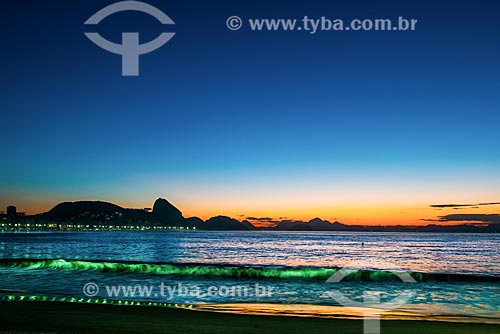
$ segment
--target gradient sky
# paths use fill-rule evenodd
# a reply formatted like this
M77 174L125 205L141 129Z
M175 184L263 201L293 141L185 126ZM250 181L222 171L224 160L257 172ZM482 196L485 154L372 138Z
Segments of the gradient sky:
M86 38L84 22L99 9L115 1L8 1L0 12L2 41L2 68L0 152L0 207L15 204L22 212L41 212L64 200L100 199L131 207L150 207L157 197L166 197L188 216L208 217L218 215L308 219L318 216L353 224L413 224L455 211L455 207L436 211L430 204L491 202L500 200L500 37L499 4L492 1L309 1L146 1L167 13L177 24L166 29L177 34L163 47L140 58L140 77L121 77L121 57L102 50ZM408 17L419 19L415 32L319 32L313 36L305 32L253 32L248 29L229 31L224 23L231 14L246 18L283 18L322 17L349 19ZM107 39L120 41L121 31L139 31L143 42L151 40L165 29L153 18L141 13L128 12L111 15L96 28ZM499 205L462 209L463 213L499 213Z

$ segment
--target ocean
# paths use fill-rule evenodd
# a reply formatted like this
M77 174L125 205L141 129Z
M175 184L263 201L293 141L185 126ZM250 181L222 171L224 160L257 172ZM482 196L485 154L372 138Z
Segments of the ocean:
M400 319L415 318L461 321L500 323L500 235L496 234L290 232L260 231L214 232L203 231L132 232L101 232L0 233L0 300L44 300L131 305L152 305L247 313L273 313L325 317L357 317L367 309L378 310L383 317ZM378 304L365 304L367 295L376 296ZM404 302L392 305L404 295Z

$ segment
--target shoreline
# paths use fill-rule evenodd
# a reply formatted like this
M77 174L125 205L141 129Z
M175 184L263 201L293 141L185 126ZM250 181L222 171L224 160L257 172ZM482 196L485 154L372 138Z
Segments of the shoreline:
M27 301L0 301L0 315L1 331L42 333L43 332L76 333L196 333L207 334L246 333L273 334L277 332L300 333L310 332L319 333L340 333L351 334L363 332L363 320L358 320L331 318L317 318L276 315L258 315L212 312L204 310L190 310L182 308L172 308L149 306L130 306L53 302ZM448 322L417 320L381 320L381 333L430 334L438 333L457 334L478 333L491 334L500 332L500 324Z

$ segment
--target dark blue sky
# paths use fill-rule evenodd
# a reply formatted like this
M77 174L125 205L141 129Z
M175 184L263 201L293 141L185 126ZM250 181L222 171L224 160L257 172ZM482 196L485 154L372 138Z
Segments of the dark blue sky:
M267 207L250 199L266 191L272 199L284 195L273 191L313 192L317 184L328 184L332 191L357 187L361 180L410 188L423 181L431 202L434 187L441 190L462 180L464 187L473 182L472 199L464 195L458 200L491 200L499 181L500 160L498 126L500 119L500 3L487 1L146 1L168 14L177 24L165 27L148 15L135 12L113 14L96 28L106 38L119 42L122 31L140 31L142 43L167 30L177 34L163 47L140 58L140 77L121 77L121 57L102 50L86 38L84 22L98 10L115 1L6 1L1 12L2 52L0 206L9 202L44 209L61 199L99 198L141 207L160 195L175 199L196 214L196 206L206 211L205 197L216 193L222 211L232 212L242 205L264 213ZM336 32L254 32L245 27L238 31L227 30L225 20L233 14L244 19L322 17L349 19L408 17L418 19L417 30L401 32L362 31ZM419 204L426 195L419 187L413 194ZM450 192L442 192L443 200L453 199Z

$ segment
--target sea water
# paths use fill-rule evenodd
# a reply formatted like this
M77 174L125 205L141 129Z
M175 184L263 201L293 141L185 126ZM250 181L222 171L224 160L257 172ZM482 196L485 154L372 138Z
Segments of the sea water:
M273 313L315 316L337 316L350 317L359 315L367 294L376 294L385 316L396 318L415 318L420 317L481 322L500 322L500 234L394 233L308 232L240 231L236 232L180 231L164 232L117 232L102 232L0 233L0 297L4 299L59 300L66 301L176 305L205 309L250 313ZM392 307L391 302L398 299L406 290L412 293L402 304ZM368 305L371 310L378 306ZM344 299L334 298L340 294Z

